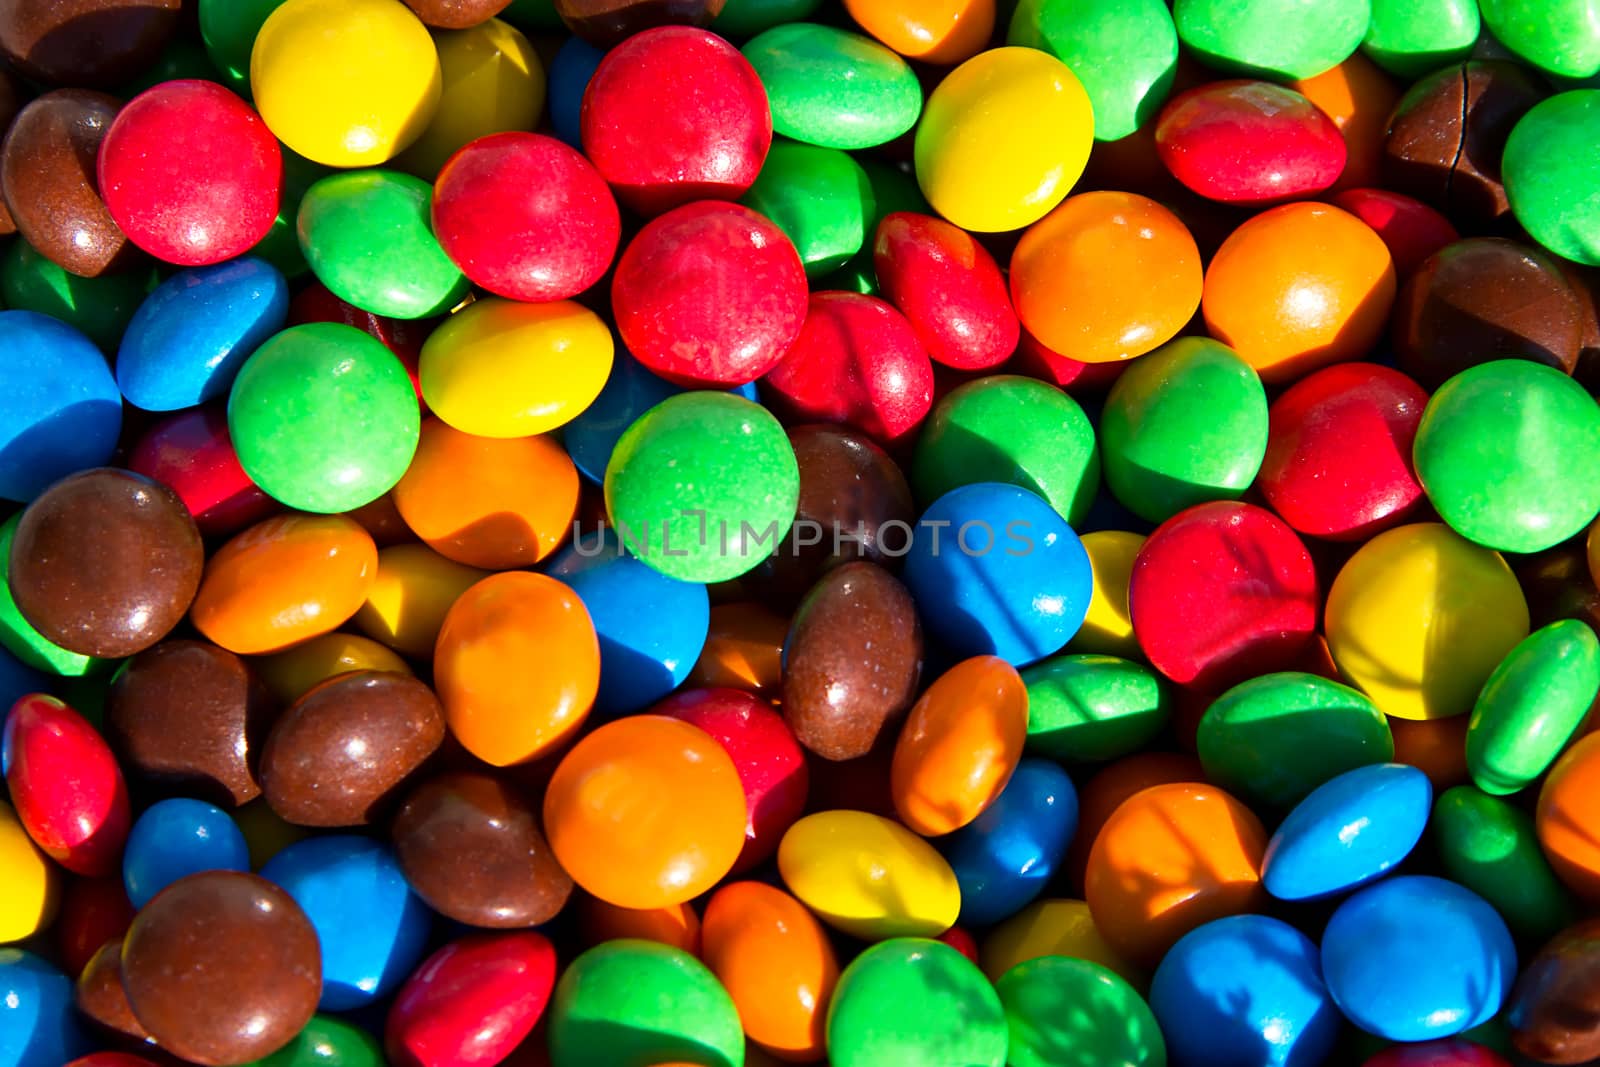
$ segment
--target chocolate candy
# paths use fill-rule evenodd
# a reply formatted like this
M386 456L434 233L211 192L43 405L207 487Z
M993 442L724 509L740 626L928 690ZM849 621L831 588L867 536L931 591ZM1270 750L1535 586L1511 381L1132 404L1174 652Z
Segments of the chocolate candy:
M723 10L725 0L554 0L555 11L574 33L595 45L610 47L642 30L660 26L679 24L706 26Z
M49 83L104 87L123 83L153 63L177 26L182 0L16 0L0 9L0 55L27 78Z
M43 493L25 510L18 525L11 553L10 588L22 613L37 630L58 645L84 655L112 658L131 655L154 645L182 620L198 590L204 560L203 547L193 519L175 493L164 485L137 474L113 468L99 468L67 477Z
M499 14L512 0L404 0L407 6L427 25L443 29L463 29L475 26Z
M1530 961L1512 991L1506 1014L1514 1047L1521 1054L1546 1064L1581 1064L1600 1056L1600 919L1589 919L1570 927L1544 946Z
M75 1000L78 1011L111 1034L145 1042L150 1037L132 1013L122 979L122 941L120 937L104 944L94 955L83 969L76 983Z

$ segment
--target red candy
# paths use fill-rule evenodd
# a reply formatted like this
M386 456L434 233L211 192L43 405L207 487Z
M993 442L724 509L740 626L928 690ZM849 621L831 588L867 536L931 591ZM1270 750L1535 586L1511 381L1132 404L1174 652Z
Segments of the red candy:
M969 932L960 926L953 926L936 939L951 946L975 964L979 963L979 952L977 942Z
M1365 1061L1362 1067L1511 1067L1510 1062L1488 1048L1465 1040L1452 1038L1412 1045L1391 1047Z
M993 367L1005 361L1017 348L1021 327L1011 304L1008 288L992 255L967 232L939 218L900 211L886 216L877 226L873 265L882 295L905 315L932 360L956 369L971 370Z
M1209 83L1170 99L1157 120L1156 145L1163 163L1182 184L1202 196L1228 203L1257 205L1314 194L1332 186L1346 165L1346 145L1335 123L1305 97L1289 89L1266 82L1237 80Z
M480 138L461 149L444 165L435 182L432 206L433 230L445 252L471 281L501 296L533 303L573 298L599 281L615 257L621 231L620 214L610 189L593 166L575 150L552 137L512 131Z
M798 337L807 315L807 283L799 255L785 234L767 218L740 205L706 201L675 209L647 224L622 253L612 284L612 305L619 331L628 350L657 375L687 387L728 387L748 383L772 370Z
M1269 444L1257 481L1271 507L1299 533L1335 540L1363 540L1404 520L1423 494L1412 463L1412 447L1428 398L1426 392L1405 374L1376 364L1344 362L1318 371L1289 388L1270 408Z
M67 1067L158 1067L153 1061L134 1055L116 1052L99 1052L72 1061Z
M1460 239L1459 233L1446 217L1422 202L1402 194L1375 188L1344 189L1331 198L1332 203L1354 215L1374 230L1389 249L1397 274L1405 276L1436 252Z
M401 988L387 1016L385 1042L388 1057L395 1067L486 1067L503 1061L532 1031L546 1007L555 981L556 955L545 936L532 931L467 937L442 947L419 966Z
M173 415L145 431L128 458L129 469L170 486L193 515L202 534L227 536L270 515L280 506L255 485L243 469L232 444L224 411L219 408L200 408Z
M124 779L106 742L84 717L57 699L39 693L22 697L11 710L0 736L0 764L5 767L5 780L20 821L39 848L69 871L95 878L117 871L130 824L130 805Z
M593 74L584 96L580 121L583 150L623 203L643 215L653 215L701 199L733 200L743 194L756 179L771 145L773 126L766 92L753 67L732 45L710 32L688 27L662 27L635 34L608 52Z
M103 878L78 878L70 880L64 890L56 925L56 939L64 973L78 975L98 950L108 942L123 937L134 917L134 910L127 897L121 871Z
M223 86L199 79L165 82L135 97L116 115L97 156L99 190L115 222L136 245L160 259L186 267L218 263L248 251L267 234L278 214L283 167L279 144L257 113Z
M1009 370L1053 384L1074 395L1090 391L1109 389L1128 365L1128 361L1115 361L1091 363L1071 358L1049 348L1023 328L1014 361Z

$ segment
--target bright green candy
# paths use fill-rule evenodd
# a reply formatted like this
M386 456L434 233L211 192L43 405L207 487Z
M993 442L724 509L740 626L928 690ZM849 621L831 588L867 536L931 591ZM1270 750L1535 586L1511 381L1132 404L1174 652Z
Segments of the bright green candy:
M1042 497L1073 526L1083 522L1099 486L1100 470L1093 427L1077 402L1057 388L1028 377L997 375L970 382L952 391L935 407L920 436L912 465L912 486L918 498L926 505L955 488L981 482L1000 482L1020 486Z
M1509 652L1488 679L1473 708L1466 739L1466 758L1475 784L1487 794L1504 795L1519 791L1543 773L1563 749L1600 693L1600 642L1587 624L1571 618L1546 625L1526 638Z
M808 277L817 278L844 265L868 243L877 210L871 184L864 169L844 151L775 139L756 181L739 201L772 220L790 238L799 253Z
M305 194L297 214L297 233L302 252L318 279L335 295L364 310L391 318L414 319L440 314L458 303L470 287L466 278L442 250L430 227L431 184L399 171L368 169L334 174L317 181Z
M1372 18L1361 48L1375 63L1399 77L1412 80L1466 58L1472 51L1480 33L1480 15L1477 0L1372 0Z
M1350 769L1393 760L1394 742L1386 717L1368 697L1352 688L1306 672L1279 672L1255 678L1228 690L1208 707L1197 728L1197 751L1208 779L1249 803L1282 809L1293 806L1324 782Z
M1009 1050L1006 1061L1010 1067L1164 1067L1167 1061L1165 1042L1153 1013L1137 991L1119 976L1100 964L1081 959L1049 955L1016 964L994 985L1004 1009L1009 1029Z
M1048 51L1066 63L1082 83L1092 103L1096 140L1109 141L1124 138L1154 118L1170 92L1176 72L1178 40L1171 13L1163 0L1021 0L1010 22L1007 43Z
M79 329L104 351L114 352L127 325L149 291L153 275L146 270L84 278L66 271L18 237L0 259L0 293L7 307L44 313Z
M385 1067L386 1062L381 1048L376 1039L357 1027L336 1017L317 1015L310 1020L298 1036L282 1049L254 1063L249 1067Z
M250 57L255 40L264 22L285 0L199 0L198 14L201 36L212 63L221 74L223 84L250 99Z
M1461 536L1492 549L1528 553L1547 549L1583 531L1600 509L1600 408L1583 388L1557 369L1524 360L1500 360L1469 368L1450 379L1432 396L1424 412L1414 444L1415 467L1423 489L1443 520Z
M0 526L0 644L26 665L37 670L66 677L77 677L96 672L107 666L110 661L96 659L68 651L45 638L23 617L14 600L10 588L8 563L17 526L22 515L18 511Z
M1530 63L1554 75L1569 78L1586 78L1600 72L1600 0L1480 0L1483 19L1501 43Z
M887 143L911 129L921 112L922 92L915 74L903 58L870 38L844 30L809 23L790 23L767 30L748 42L741 51L759 75L769 99L775 132L806 143L841 149L863 149Z
M621 436L606 468L604 492L609 516L626 549L663 574L690 582L711 583L739 577L766 558L790 531L798 504L799 480L797 460L782 427L766 409L741 397L719 392L688 392L669 398L641 415Z
M1600 266L1600 156L1593 148L1600 140L1600 89L1584 89L1558 94L1537 104L1520 119L1509 136L1502 160L1502 175L1515 219L1542 245L1561 256L1591 266Z
M1094 762L1114 759L1142 748L1166 726L1170 711L1169 690L1159 675L1149 667L1110 655L1068 654L1044 661L1020 672L1028 693L1027 750L1061 761Z
M1132 362L1110 391L1100 423L1101 454L1107 486L1123 505L1147 520L1159 523L1195 503L1238 498L1254 479L1265 456L1268 437L1268 407L1264 388L1256 371L1224 344L1204 338L1180 338Z
M710 27L713 32L725 37L748 38L784 23L797 22L811 17L821 5L821 0L728 0Z
M1177 0L1173 6L1178 37L1204 62L1224 70L1293 79L1309 78L1333 68L1356 51L1368 28L1371 12L1369 0Z
M874 194L875 213L860 252L837 271L818 282L813 288L819 290L837 290L874 294L878 291L874 260L874 245L878 224L888 215L896 212L933 213L913 175L890 164L871 159L857 159L867 175Z
M340 323L311 323L288 328L266 341L246 360L233 384L228 403L229 430L243 468L264 492L292 508L317 513L340 513L367 504L392 488L406 471L418 444L420 420L415 391L403 365L382 343L362 331Z
M1436 798L1429 827L1446 876L1489 900L1516 934L1532 943L1541 943L1578 918L1573 901L1553 872L1539 845L1534 818L1513 805L1468 786L1457 786Z
M251 251L252 255L265 259L291 280L306 274L310 269L302 252L296 230L297 214L306 192L320 179L332 173L332 169L304 158L280 144L284 168L280 197L280 210L268 232Z
M709 969L682 949L651 941L624 939L605 942L583 953L571 963L557 985L547 1013L552 1067L651 1067L673 1061L687 1061L707 1067L743 1067L745 1046L741 1023L733 1001Z
M941 942L919 938L891 938L865 949L840 975L828 1013L825 1039L831 1067L948 1067L1001 1067L1007 1060L1008 1033L1006 1016L995 990L975 964L953 948Z

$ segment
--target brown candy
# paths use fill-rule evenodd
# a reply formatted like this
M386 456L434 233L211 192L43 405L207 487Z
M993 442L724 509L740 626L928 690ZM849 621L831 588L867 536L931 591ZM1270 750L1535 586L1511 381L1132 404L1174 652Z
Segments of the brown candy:
M98 149L121 104L115 98L88 90L66 89L44 94L24 107L12 123L0 151L0 191L19 232L38 252L70 272L87 278L118 271L138 261L140 254L113 220L98 192L96 172Z
M536 809L514 788L486 774L463 773L441 776L419 786L406 798L393 823L392 834L398 860L410 886L431 908L448 917L474 926L496 928L527 927L547 922L563 910L574 884L559 864L542 833Z
M171 639L137 655L121 673L111 688L106 706L105 731L124 771L133 779L171 792L200 797L227 807L237 807L260 795L255 769L275 708L268 691L240 657L206 641Z
M100 1027L113 1034L141 1041L149 1040L149 1035L133 1015L122 980L122 939L107 942L98 950L85 967L76 983L75 1000L80 1012Z
M555 11L575 34L602 48L609 48L629 36L642 30L665 25L708 26L723 9L726 0L555 0Z
M508 6L510 0L403 0L422 22L432 27L447 29L462 29L475 26L497 15Z
M156 60L178 23L182 0L8 0L0 6L0 54L26 77L51 84L102 87L113 86L133 78Z
M44 491L21 513L9 560L10 589L20 612L42 635L66 649L84 655L109 658L129 657L159 642L183 619L198 589L204 563L203 545L193 517L171 488L141 475L115 468L97 468L68 476Z
M1449 245L1425 261L1406 282L1395 305L1392 337L1400 369L1431 392L1453 375L1472 366L1500 359L1517 358L1546 364L1571 374L1578 360L1583 333L1580 302L1556 261L1542 251L1501 238L1472 238Z
M900 581L883 568L868 562L851 562L828 572L806 596L792 622L785 645L783 711L798 740L810 751L828 760L850 760L867 754L890 727L902 717L914 699L921 669L923 640L912 597Z
M1512 1044L1520 1054L1547 1064L1581 1064L1600 1057L1600 919L1590 919L1566 929L1541 948L1524 969L1512 991L1504 1017L1510 1027Z
M165 888L137 915L123 942L122 981L135 1017L160 1046L185 1059L210 1067L250 1062L277 1050L298 1034L315 1012L321 993L321 955L317 933L297 903L283 889L253 874L230 871L209 871L184 877Z
M25 102L24 89L15 77L4 69L0 67L0 143ZM16 225L4 200L0 195L0 237L16 233Z
M445 736L443 709L432 690L412 676L389 672L359 671L339 675L316 686L301 697L274 724L263 750L258 778L267 803L285 821L306 827L349 827L367 824L380 815L398 787L438 749Z

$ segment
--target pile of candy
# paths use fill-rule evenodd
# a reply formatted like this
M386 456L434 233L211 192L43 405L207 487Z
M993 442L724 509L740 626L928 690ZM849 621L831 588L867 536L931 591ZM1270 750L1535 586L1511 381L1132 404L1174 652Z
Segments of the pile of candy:
M482 1067L735 1067L824 1061L836 1067L1479 1067L1600 1061L1600 324L1600 0L3 0L0 19L0 637L0 1067Z

